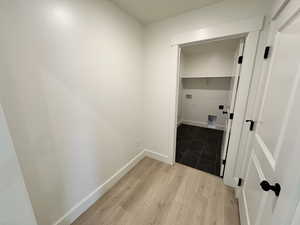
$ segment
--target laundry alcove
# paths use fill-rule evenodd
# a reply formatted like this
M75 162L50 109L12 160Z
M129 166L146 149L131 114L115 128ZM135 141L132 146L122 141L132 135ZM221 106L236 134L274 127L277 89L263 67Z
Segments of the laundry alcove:
M178 99L177 129L176 156L176 161L191 167L205 171L218 176L222 176L223 172L222 162L226 157L226 147L229 118L230 113L234 111L235 94L238 87L238 76L239 70L237 69L238 59L240 53L242 40L241 38L230 39L190 45L182 47L180 57L180 73Z

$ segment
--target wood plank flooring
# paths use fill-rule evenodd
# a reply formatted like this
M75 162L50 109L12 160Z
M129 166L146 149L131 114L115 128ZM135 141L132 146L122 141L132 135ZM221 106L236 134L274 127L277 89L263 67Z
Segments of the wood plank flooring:
M239 218L237 201L234 197L233 189L225 186L220 178L192 168L179 164L172 166L163 163L149 158L145 158L138 164L125 176L108 192L89 209L76 220L72 225L239 225Z

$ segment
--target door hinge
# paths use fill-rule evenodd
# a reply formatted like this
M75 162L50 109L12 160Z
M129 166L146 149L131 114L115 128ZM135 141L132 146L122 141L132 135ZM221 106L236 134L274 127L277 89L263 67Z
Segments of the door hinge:
M243 56L239 56L238 59L238 64L242 64L243 60Z
M229 118L231 120L233 120L234 116L234 113L230 113Z
M264 55L264 59L267 59L269 55L270 47L271 46L266 46L265 49Z
M239 177L238 184L239 187L242 186L243 182L243 180L244 179L240 178Z
M225 165L226 163L226 159L224 159L223 161L222 159L222 164Z
M250 125L249 130L252 131L254 130L254 126L255 122L252 120L246 120L246 122L250 122Z

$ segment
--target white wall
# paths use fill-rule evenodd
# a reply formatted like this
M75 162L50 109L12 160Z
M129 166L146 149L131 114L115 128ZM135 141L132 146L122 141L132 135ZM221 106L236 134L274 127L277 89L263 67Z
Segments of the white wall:
M142 26L110 2L98 0L55 0L51 1L33 0L5 0L0 2L0 25L1 29L0 42L0 96L14 143L39 225L51 225L80 201L102 184L137 154L141 151L141 136L142 56Z
M225 125L226 117L218 107L219 105L230 106L229 98L231 87L231 78L226 76L233 76L235 57L237 51L239 46L239 39L231 39L227 40L212 42L184 47L182 49L180 65L182 69L181 76L198 76L213 77L211 78L201 78L183 79L180 81L179 92L181 95L178 100L180 111L178 120L186 124L207 127L208 115L213 115L217 116L217 129L224 129ZM191 95L193 98L187 98L186 95Z
M26 189L24 181L22 174L16 155L12 141L10 136L5 117L1 105L0 106L0 179L0 224L7 225L36 225L36 223L33 211L27 190Z
M176 67L175 48L170 47L171 41L175 35L188 31L218 24L222 24L259 15L263 15L269 6L270 1L262 1L258 0L250 1L229 0L197 10L191 11L181 15L159 22L151 24L147 27L145 43L146 45L144 91L144 137L143 141L145 149L150 149L164 155L168 156L171 161L172 157L172 149L170 149L172 140L170 132L170 126L175 122L175 97L176 77L174 76Z
M226 116L221 112L224 110L219 110L218 105L227 105L230 103L228 102L230 91L230 82L231 78L193 78L191 79L182 79L182 95L181 104L182 116L180 120L184 123L187 124L205 127L207 127L208 115L213 115L217 116L217 128L222 130L225 126ZM192 98L187 98L186 95L192 95Z
M234 60L237 49L238 49L239 39L228 39L230 40L225 40L196 45L192 45L187 47L182 47L183 59L181 63L183 63L183 67L182 76L232 76L233 74Z

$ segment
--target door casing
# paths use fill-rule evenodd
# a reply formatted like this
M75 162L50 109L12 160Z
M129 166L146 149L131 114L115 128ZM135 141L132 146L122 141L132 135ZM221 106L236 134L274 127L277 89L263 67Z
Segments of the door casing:
M232 132L229 144L224 176L224 183L232 187L237 187L238 182L238 178L235 177L235 167L241 133L244 122L246 109L246 105L253 72L258 41L259 40L260 32L263 26L264 18L262 17L257 17L252 19L242 20L238 22L200 29L190 32L177 35L171 42L174 62L174 76L176 76L176 83L174 84L172 98L172 107L170 113L171 125L170 123L169 148L169 156L173 165L175 163L176 145L178 103L180 67L180 57L181 47L192 44L241 37L245 37L245 48L242 69L240 74L241 78L240 83L239 92L236 100L235 113L232 125Z

